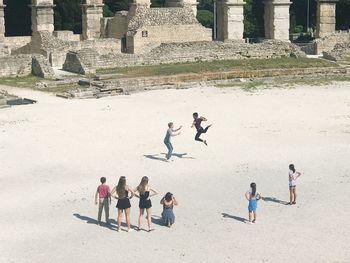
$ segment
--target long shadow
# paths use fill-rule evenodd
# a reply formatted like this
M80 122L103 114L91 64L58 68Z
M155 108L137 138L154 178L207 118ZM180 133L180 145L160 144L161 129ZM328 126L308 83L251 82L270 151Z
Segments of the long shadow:
M188 156L187 157L187 153L172 153L172 156L174 156L178 158L189 159L195 159L194 157ZM165 153L160 153L165 155L167 154Z
M87 224L93 224L98 225L98 221L95 219L90 217L79 215L81 214L74 213L76 214L73 214L75 217L83 221L86 221ZM101 226L104 227L105 227L112 230L116 230L116 227L111 224L106 224L105 222L101 222ZM114 221L110 219L109 222L110 223L111 223Z
M167 160L166 158L158 157L156 156L159 154L155 154L151 155L145 155L143 156L149 159L161 161L166 162Z
M151 217L151 221L152 223L160 226L164 226L164 224L162 218L158 216L152 215Z
M125 222L121 222L121 227L122 227L121 231L126 231L127 225ZM116 225L115 227L116 229L118 224L117 221L115 219L109 219L109 222L112 224ZM136 228L136 225L130 224L130 226L132 229Z
M247 222L246 221L246 219L241 217L231 215L226 213L222 213L222 216L225 218L229 218L234 219L243 223Z
M278 199L274 197L262 197L262 200L266 202L272 202L280 204L287 205L289 204L289 202L283 201Z

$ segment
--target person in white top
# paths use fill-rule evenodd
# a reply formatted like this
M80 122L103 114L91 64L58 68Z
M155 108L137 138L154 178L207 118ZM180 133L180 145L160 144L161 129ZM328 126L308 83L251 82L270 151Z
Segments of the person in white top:
M289 186L290 196L290 200L289 204L291 205L296 204L296 196L297 198L296 189L296 182L297 178L302 174L300 172L296 172L294 165L295 164L290 164L289 167Z

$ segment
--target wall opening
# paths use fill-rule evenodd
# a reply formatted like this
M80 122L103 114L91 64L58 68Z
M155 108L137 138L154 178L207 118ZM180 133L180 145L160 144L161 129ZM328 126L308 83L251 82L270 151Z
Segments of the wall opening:
M31 0L5 0L4 3L6 6L4 10L5 22L5 36L31 36L32 32L31 25Z
M81 5L83 0L54 0L55 7L54 8L54 25L56 31L63 30L67 30L72 31L76 34L82 34L82 9Z

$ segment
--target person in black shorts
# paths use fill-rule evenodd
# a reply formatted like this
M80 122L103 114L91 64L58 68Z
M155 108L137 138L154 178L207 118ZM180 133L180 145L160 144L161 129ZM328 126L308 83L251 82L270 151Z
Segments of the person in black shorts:
M116 207L117 207L118 211L118 218L117 216L118 227L117 231L119 231L121 226L121 225L122 214L124 210L125 212L126 221L128 229L127 231L130 232L132 231L130 223L130 206L131 208L130 200L134 195L134 193L132 189L126 184L126 180L125 176L121 176L119 180L118 185L113 188L111 192L111 196L112 196L118 200ZM130 197L129 195L130 192Z
M194 120L191 126L191 128L195 127L197 131L197 132L195 136L195 140L198 141L202 142L206 145L208 145L206 140L202 140L200 137L202 133L206 133L209 128L209 127L213 126L211 124L206 127L205 129L201 126L201 122L203 121L207 121L208 120L204 117L199 117L198 113L196 111L193 115Z
M139 204L140 212L138 222L138 226L136 229L137 231L141 230L141 221L145 211L146 209L146 217L148 225L148 232L150 232L155 229L151 229L151 210L152 204L150 198L155 195L159 193L150 187L148 183L149 180L147 176L143 176L139 185L135 190L136 194L134 195L139 198Z

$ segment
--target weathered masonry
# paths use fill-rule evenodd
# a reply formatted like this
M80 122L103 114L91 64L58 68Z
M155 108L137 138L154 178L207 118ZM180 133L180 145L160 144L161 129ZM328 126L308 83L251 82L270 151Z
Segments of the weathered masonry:
M196 22L197 5L196 0L165 0L165 8L150 8L151 0L131 0L129 6L129 11L118 12L113 19L103 17L102 13L103 5L103 0L82 0L82 31L81 40L97 39L101 37L114 38L119 38L123 40L124 48L132 52L142 49L151 42L181 42L185 40L192 41L202 41L211 39L211 33ZM216 0L217 4L218 40L238 40L243 38L244 20L244 0ZM264 0L264 17L265 39L289 40L289 8L291 4L291 0ZM31 0L32 26L32 34L41 31L54 32L54 0ZM331 34L335 31L335 17L337 0L317 0L317 37L322 37ZM0 43L5 41L5 33L4 0L0 0Z

